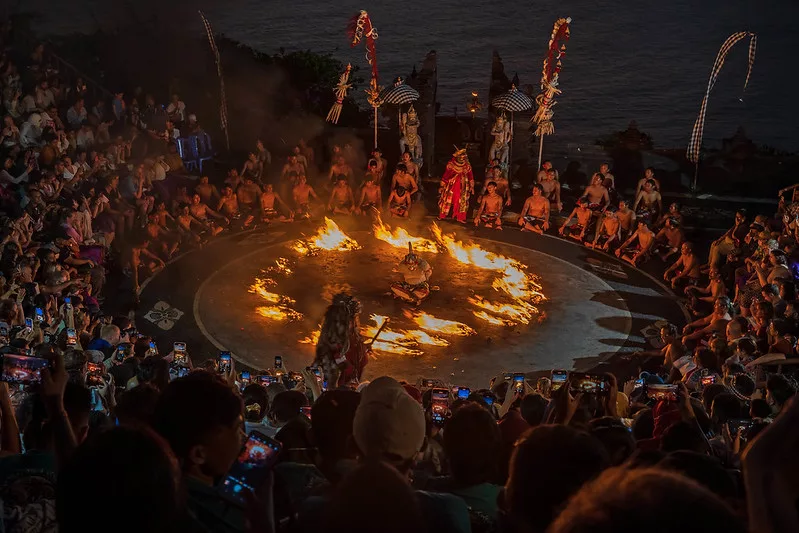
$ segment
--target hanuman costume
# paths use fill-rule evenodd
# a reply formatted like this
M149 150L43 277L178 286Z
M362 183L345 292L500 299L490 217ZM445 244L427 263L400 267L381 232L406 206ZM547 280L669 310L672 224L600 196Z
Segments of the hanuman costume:
M397 266L395 270L403 275L403 281L399 282L395 282L391 284L391 292L398 298L418 306L430 293L430 288L428 282L432 274L432 267L426 261L415 254L412 247L412 243L409 243L409 252Z
M370 349L360 333L359 315L361 310L361 306L357 299L345 293L334 294L332 304L327 308L316 349L316 355L314 364L322 368L324 376L329 388L345 387L359 382L368 360Z
M453 154L453 158L448 163L440 184L438 205L440 210L439 219L443 220L449 216L450 210L452 210L452 217L465 224L469 205L469 199L474 190L474 180L471 166L468 160L465 149L459 149Z

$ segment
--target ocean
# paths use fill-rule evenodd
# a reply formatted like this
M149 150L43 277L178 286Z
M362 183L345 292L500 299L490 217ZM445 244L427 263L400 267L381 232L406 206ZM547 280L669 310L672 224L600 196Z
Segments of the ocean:
M570 16L573 20L559 85L563 92L555 109L555 134L562 143L591 144L595 139L626 127L633 119L641 130L651 135L657 148L679 148L687 145L718 49L731 33L748 30L758 35L757 55L748 90L742 93L746 70L748 41L741 41L729 54L710 99L705 128L705 145L716 148L741 125L750 139L782 150L799 151L799 98L795 97L799 78L797 67L799 3L795 0L622 0L615 2L576 0L544 3L509 0L432 0L383 1L372 4L352 0L230 1L139 0L137 9L173 9L176 24L193 24L203 31L196 9L204 9L215 30L262 51L307 49L329 53L367 69L363 47L350 49L345 30L348 19L362 9L367 9L379 36L376 50L382 85L388 84L396 76L407 76L431 49L438 52L438 97L441 114L467 114L466 105L472 90L486 103L493 50L498 50L510 79L517 72L521 84L537 85L552 25L557 18ZM85 31L120 16L116 2L81 0L51 5L52 0L29 0L28 9L46 12L37 29L42 32Z

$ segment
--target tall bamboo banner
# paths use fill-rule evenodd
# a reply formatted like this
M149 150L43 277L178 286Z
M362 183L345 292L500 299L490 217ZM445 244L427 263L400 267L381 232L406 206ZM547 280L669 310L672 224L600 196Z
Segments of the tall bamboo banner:
M348 34L351 40L351 47L355 47L362 41L364 41L366 50L366 58L368 63L371 67L371 78L369 87L366 90L368 102L374 108L374 149L377 149L379 95L382 89L378 84L378 73L375 44L378 34L372 23L367 11L361 9L360 13L352 18L348 27Z
M756 49L756 34L751 32L737 32L728 37L721 47L716 57L710 76L705 94L701 104L700 111L693 128L691 139L686 154L687 159L697 165L693 185L695 191L697 183L698 167L707 107L709 97L720 71L723 66L729 51L734 45L746 37L750 37L750 41L748 57L748 68L743 90L745 92L750 78L754 62Z
M543 136L554 134L554 124L552 120L554 113L552 109L557 103L553 98L562 92L558 87L559 77L562 66L561 60L566 54L566 43L570 36L570 29L571 17L558 19L554 24L548 46L548 50L543 63L541 83L541 92L536 98L537 110L532 120L536 127L535 135L539 137L539 145L538 168L540 169L542 161L543 145Z
M216 45L212 29L210 24L202 11L198 11L203 23L215 61L220 85L220 123L225 136L226 147L229 152L230 149L228 127L228 116L226 100L225 88L219 51Z

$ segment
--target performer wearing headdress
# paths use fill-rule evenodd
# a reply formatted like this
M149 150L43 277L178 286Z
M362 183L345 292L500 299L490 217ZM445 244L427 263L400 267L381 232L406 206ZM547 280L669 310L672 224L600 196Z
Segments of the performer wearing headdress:
M359 382L368 360L370 345L364 343L364 339L360 333L359 317L361 310L360 302L351 295L344 293L339 293L333 296L332 304L327 308L316 349L316 355L314 364L322 368L326 380L329 388L350 386Z
M474 180L472 170L465 149L459 149L454 153L453 157L447 165L445 172L441 180L439 191L439 219L446 219L452 209L452 217L462 223L466 222L470 196L474 191Z
M423 259L415 254L413 250L412 243L409 243L409 252L397 266L394 271L401 273L404 281L391 283L391 291L395 297L412 304L418 305L430 295L430 288L428 282L432 274L432 267Z

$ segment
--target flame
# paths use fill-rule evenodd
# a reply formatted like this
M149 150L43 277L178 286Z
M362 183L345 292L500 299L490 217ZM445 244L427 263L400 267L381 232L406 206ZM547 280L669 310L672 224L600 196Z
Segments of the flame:
M392 343L377 340L373 343L372 348L375 351L386 353L391 353L399 355L412 356L419 356L425 353L420 350Z
M335 222L326 217L324 226L317 231L316 235L307 239L295 241L291 248L303 255L307 255L315 253L320 250L335 251L349 251L356 250L361 248L357 242L342 231Z
M488 251L473 243L467 244L457 240L453 234L444 234L438 225L433 224L432 231L436 239L447 251L451 257L464 264L475 266L482 269L498 272L502 275L491 283L495 290L505 293L513 299L513 303L494 303L480 297L469 298L469 302L482 310L472 312L475 316L493 325L506 325L527 324L540 312L534 305L546 299L541 286L536 277L525 272L525 266L518 261Z
M257 278L254 284L250 286L249 291L251 293L257 294L262 297L265 301L273 304L290 305L295 303L295 300L291 299L290 297L277 294L267 290L267 286L274 286L276 283L270 278Z
M302 319L302 314L289 308L281 306L263 306L256 309L256 310L262 317L277 321L284 321L288 320L290 321Z
M476 334L476 331L467 325L456 321L441 319L424 312L418 312L412 313L406 310L406 316L411 319L423 330L430 331L446 335L467 336Z
M419 345L448 346L449 342L444 339L432 336L422 331L417 330L403 331L405 330L397 331L385 328L380 333L379 337L372 345L372 350L388 353L410 356L418 356L423 354L424 352L418 348ZM386 316L373 314L369 317L374 324L362 327L361 332L365 337L371 338L375 336L377 332L387 319Z
M317 328L306 337L298 341L299 343L304 344L310 344L315 346L318 342L321 332L321 323Z
M291 262L288 258L280 257L275 262L275 266L268 267L265 271L270 274L281 274L287 276L287 277L293 274L293 270L291 268Z
M403 228L398 227L393 230L383 222L378 214L373 228L373 233L374 237L398 248L408 249L408 242L412 243L415 252L423 252L438 253L439 250L436 242L422 237L412 236Z

